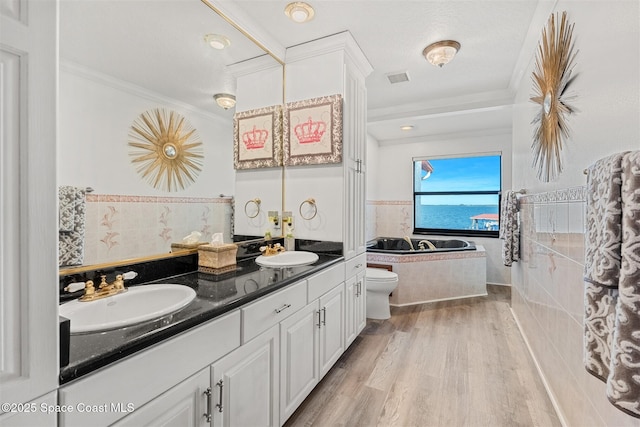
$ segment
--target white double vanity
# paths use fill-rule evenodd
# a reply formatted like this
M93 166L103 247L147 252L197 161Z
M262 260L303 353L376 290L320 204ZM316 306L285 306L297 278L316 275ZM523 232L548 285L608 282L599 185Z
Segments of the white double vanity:
M183 425L188 426L242 426L247 425L279 426L286 421L360 333L366 324L365 281L366 255L362 254L345 261L341 259L318 272L203 324L62 386L59 390L59 404L61 408L70 408L70 412L59 411L59 427L98 425L141 426Z

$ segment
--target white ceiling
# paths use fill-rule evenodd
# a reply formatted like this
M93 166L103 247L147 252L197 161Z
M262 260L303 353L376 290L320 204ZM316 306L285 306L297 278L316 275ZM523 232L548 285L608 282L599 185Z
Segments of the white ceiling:
M268 39L267 47L278 54L285 48L344 31L350 31L375 70L367 79L369 121L368 132L382 144L449 138L479 132L509 130L511 125L511 104L515 87L528 63L540 33L555 2L544 0L308 0L316 12L314 19L306 24L292 23L283 13L287 0L214 0L245 26ZM228 77L220 79L211 77L224 75L224 65L257 56L263 53L198 0L61 0L61 58L91 67L178 99L184 99L201 108L217 113L211 102L211 93L233 89ZM441 39L453 39L461 43L461 51L450 64L438 68L425 61L421 53L425 46ZM207 47L200 38L207 32L224 32L233 39L232 49L221 54ZM409 73L410 81L391 85L385 75L403 71ZM415 126L412 131L402 132L399 126L408 124Z

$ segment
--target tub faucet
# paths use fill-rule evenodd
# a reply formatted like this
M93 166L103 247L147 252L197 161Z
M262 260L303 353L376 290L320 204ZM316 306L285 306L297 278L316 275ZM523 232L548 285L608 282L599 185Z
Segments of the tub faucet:
M411 240L410 237L406 236L404 236L404 240L408 242L411 251L415 251L415 249Z
M418 244L419 249L421 250L425 250L425 242L431 251L432 250L436 250L436 247L430 241L425 239L426 240L421 240Z

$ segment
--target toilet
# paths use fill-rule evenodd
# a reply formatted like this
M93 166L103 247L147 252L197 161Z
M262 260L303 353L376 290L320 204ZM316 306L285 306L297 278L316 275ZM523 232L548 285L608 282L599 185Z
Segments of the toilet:
M366 317L372 319L377 319L382 320L390 318L389 294L397 287L398 281L398 275L385 269L373 268L366 268L366 294L367 298L366 303Z

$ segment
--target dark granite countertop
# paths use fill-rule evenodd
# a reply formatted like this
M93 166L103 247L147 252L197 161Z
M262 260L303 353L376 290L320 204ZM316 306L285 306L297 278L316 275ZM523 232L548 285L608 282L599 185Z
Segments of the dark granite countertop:
M185 307L161 318L122 328L94 333L74 334L70 336L69 364L60 370L59 381L62 385L135 353L224 314L274 291L283 288L342 260L343 256L319 254L319 259L311 265L280 269L260 268L253 258L240 261L235 272L217 276L199 272L191 272L138 285L165 283L188 285L197 292L195 299Z

